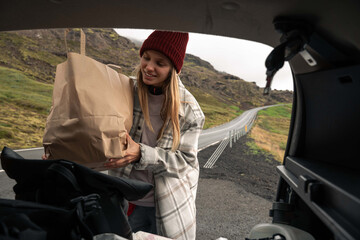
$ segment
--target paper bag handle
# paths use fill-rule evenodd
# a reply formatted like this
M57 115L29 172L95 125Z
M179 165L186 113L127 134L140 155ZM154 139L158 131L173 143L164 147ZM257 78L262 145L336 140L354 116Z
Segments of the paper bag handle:
M119 73L121 73L122 68L120 66L113 64L108 64L106 65Z
M80 29L80 34L81 32L80 39L80 54L82 55L86 55L86 35L82 29ZM119 73L121 73L121 67L117 65L111 64L107 64L107 66L113 69ZM69 29L65 29L64 34L64 38L66 50L66 53L68 53L68 51L67 40L66 40L68 32L70 31Z
M86 49L85 51L86 43L86 36L82 29L80 29L80 54L82 55L86 55ZM65 43L66 53L68 53L68 51L67 40L66 40L68 32L71 30L67 29L64 32L64 39Z

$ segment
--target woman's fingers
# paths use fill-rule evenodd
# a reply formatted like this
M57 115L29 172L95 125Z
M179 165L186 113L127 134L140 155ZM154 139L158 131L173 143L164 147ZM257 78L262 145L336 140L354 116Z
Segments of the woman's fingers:
M105 162L104 165L105 167L110 168L119 168L124 167L131 163L131 157L129 156L125 156L124 158L118 159L109 159L109 161Z

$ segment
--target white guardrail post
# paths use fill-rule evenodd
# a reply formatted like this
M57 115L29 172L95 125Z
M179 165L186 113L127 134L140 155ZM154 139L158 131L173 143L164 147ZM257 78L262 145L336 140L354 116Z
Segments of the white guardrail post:
M232 148L232 133L231 135L232 131L230 129L229 134L229 140L230 148Z
M217 148L205 164L203 168L213 168L213 167L220 156L225 149L228 144L231 149L234 141L234 144L251 129L254 123L255 118L254 118L247 124L244 127L235 129L229 130L229 134L228 138L225 137L221 142Z

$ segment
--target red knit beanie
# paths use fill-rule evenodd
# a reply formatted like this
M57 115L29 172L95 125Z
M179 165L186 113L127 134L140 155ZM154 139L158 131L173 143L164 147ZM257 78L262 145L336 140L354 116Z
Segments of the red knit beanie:
M189 38L189 34L187 33L176 32L164 31L155 30L154 32L149 35L149 36L144 42L140 50L140 55L141 57L146 50L155 50L161 52L171 60L178 74L179 73L183 65L187 43Z

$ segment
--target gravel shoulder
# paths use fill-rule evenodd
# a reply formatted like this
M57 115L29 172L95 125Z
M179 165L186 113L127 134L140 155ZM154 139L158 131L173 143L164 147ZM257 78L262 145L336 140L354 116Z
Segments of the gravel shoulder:
M212 169L203 168L204 165L216 149L218 144L207 148L201 151L198 155L200 166L200 175L197 199L197 240L210 240L222 237L229 239L245 239L250 231L256 224L263 223L270 223L271 219L268 215L275 197L279 177L276 172L276 166L281 165L270 154L262 153L255 155L251 154L246 144L247 141L253 141L250 137L244 136L234 144L232 148L226 147L224 151Z

